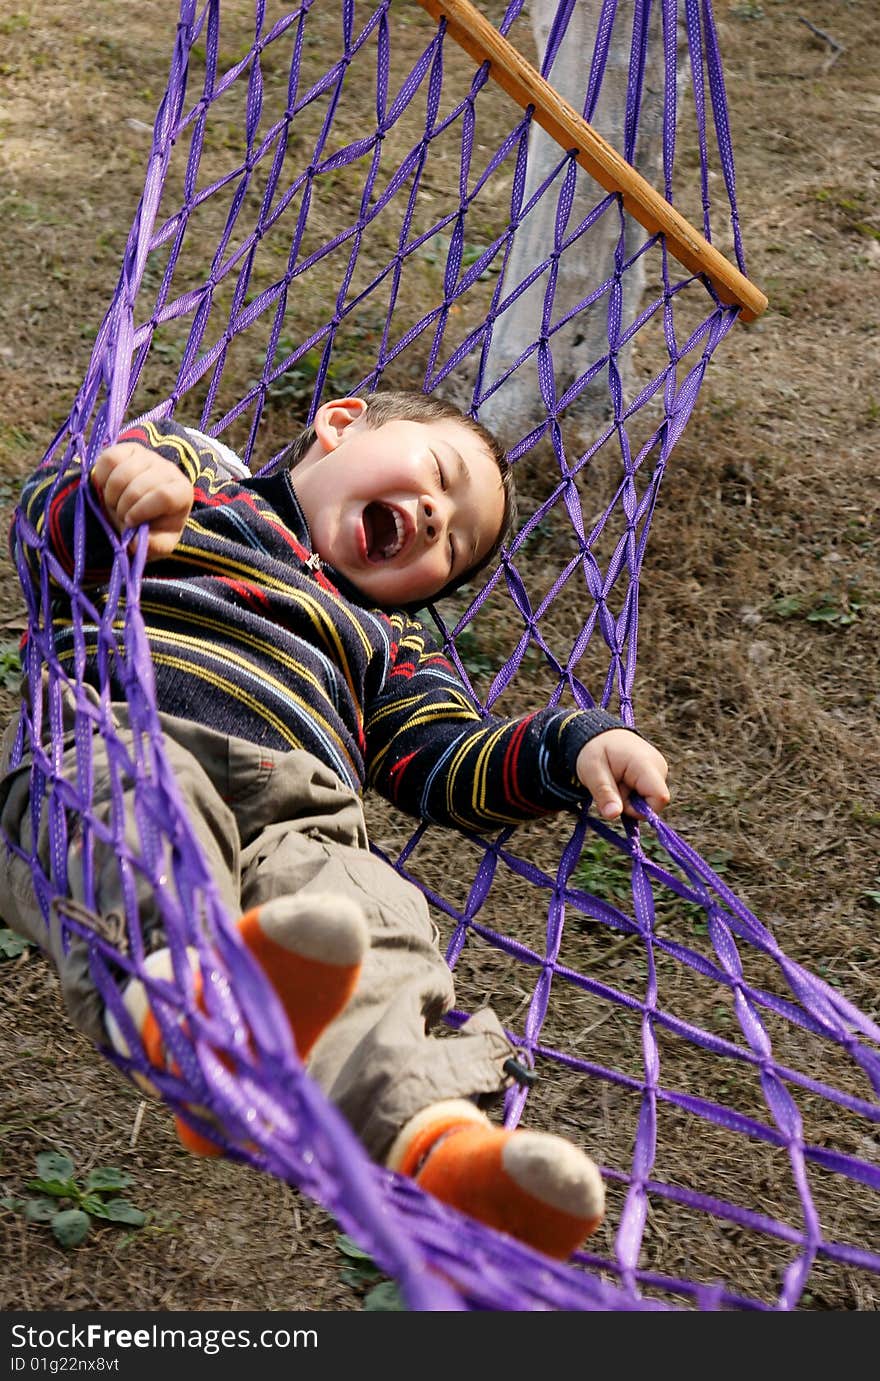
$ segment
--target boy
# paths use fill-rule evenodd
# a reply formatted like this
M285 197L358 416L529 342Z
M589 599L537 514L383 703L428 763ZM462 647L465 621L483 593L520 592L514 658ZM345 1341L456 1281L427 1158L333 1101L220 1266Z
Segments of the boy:
M458 1208L561 1259L602 1221L604 1185L594 1163L562 1137L493 1127L479 1106L507 1086L513 1049L492 1011L480 1011L458 1032L438 1040L427 1028L453 1003L454 991L422 894L369 851L359 794L367 784L418 818L487 830L593 799L605 819L633 813L628 793L637 791L657 810L667 805L666 763L657 750L603 711L547 710L509 720L480 715L425 628L405 612L457 586L492 558L504 537L511 506L509 471L495 439L449 405L413 393L327 401L294 449L294 465L254 478L211 441L172 422L135 426L98 457L84 486L76 472L55 485L52 471L39 471L25 488L22 506L67 572L73 569L74 525L86 521L87 581L99 606L113 550L97 510L119 535L147 526L147 562L140 594L167 753L211 872L246 946L275 989L310 1074L351 1123L372 1156ZM173 1065L140 979L124 984L124 1021L104 1006L90 978L83 943L47 935L30 880L29 858L48 845L30 839L29 771L25 760L0 783L0 824L10 844L0 859L8 922L51 949L74 1021L94 1039L129 1054L128 1025L157 1069ZM173 970L151 891L142 878L137 899L148 974L168 978ZM55 643L62 665L85 653L85 680L95 682L102 653L94 625L77 645L61 617ZM115 851L96 849L93 892L101 915L121 907ZM106 818L117 808L97 732L93 738L95 799ZM74 820L67 857L68 888L76 900L86 892ZM212 1145L179 1118L179 1136L192 1149L210 1152ZM83 745L70 744L65 765L72 774Z

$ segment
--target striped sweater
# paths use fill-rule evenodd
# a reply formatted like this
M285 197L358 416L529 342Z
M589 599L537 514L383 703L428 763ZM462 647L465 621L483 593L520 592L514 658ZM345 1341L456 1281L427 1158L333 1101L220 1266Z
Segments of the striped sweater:
M170 421L135 425L118 439L143 442L177 464L193 483L195 504L173 554L146 566L140 603L154 667L158 709L274 749L304 749L317 756L357 791L371 785L396 806L421 819L468 828L491 829L575 805L587 798L573 771L579 750L590 738L620 722L603 711L544 710L512 719L482 714L427 629L408 614L363 607L357 591L311 553L309 532L288 469L265 476L233 475L204 437ZM74 570L74 533L85 525L86 572L82 581L101 610L113 553L93 492L72 469L59 480L52 467L43 467L26 484L21 505L68 574ZM69 605L59 592L56 646L62 664L73 665L74 644ZM86 625L87 679L98 684L96 627ZM111 695L123 699L111 669Z

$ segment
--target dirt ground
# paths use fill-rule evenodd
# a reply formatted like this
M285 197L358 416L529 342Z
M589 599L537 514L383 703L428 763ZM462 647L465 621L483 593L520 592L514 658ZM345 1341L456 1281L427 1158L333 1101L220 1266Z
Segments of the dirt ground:
M642 597L637 705L640 725L671 759L674 797L668 818L774 932L787 954L837 986L861 1009L877 1018L880 966L875 936L880 910L880 749L877 726L880 387L877 374L880 241L877 60L880 22L874 0L716 1L738 170L738 194L750 275L771 298L766 316L722 342L688 429L673 457L652 531ZM99 1228L76 1250L60 1250L44 1226L0 1210L0 1307L15 1310L357 1310L364 1291L347 1283L330 1216L289 1187L236 1165L193 1160L178 1147L166 1112L141 1100L64 1021L53 976L41 957L27 953L0 962L4 1022L0 1038L0 1195L19 1196L40 1151L65 1152L82 1176L95 1166L119 1165L133 1177L128 1197L150 1215L143 1229ZM35 9L6 0L0 10L0 281L0 523L8 524L21 482L67 414L111 291L137 195L173 34L170 0L69 2L49 0ZM654 1249L662 1268L711 1280L721 1259L728 1278L757 1299L773 1300L783 1259L746 1230L693 1228L683 1262L663 1246L682 1226L656 1209ZM682 1126L663 1122L673 1174L735 1196L738 1178L747 1201L783 1217L786 1205L773 1154L707 1141L697 1153ZM877 1251L880 1209L870 1190L821 1184L816 1197L838 1237ZM802 1308L876 1310L878 1278L854 1266L817 1266ZM5 561L0 589L0 710L4 723L14 706L11 675L2 679L19 635L23 607L12 567ZM821 1123L813 1139L869 1158L868 1124L840 1113L840 1125ZM462 966L465 1000L491 993L509 975L491 958L486 968ZM598 1155L606 1165L626 1161L613 1144L616 1105L602 1094ZM545 1086L536 1116L566 1126L566 1108ZM509 927L531 925L528 895L511 888ZM554 1015L560 1033L589 1024L574 1006ZM622 1023L616 1039L639 1059L637 1026ZM707 1092L685 1056L678 1086ZM376 811L379 835L393 835L399 824ZM600 1251L612 1249L615 1195ZM439 844L433 866L448 865Z

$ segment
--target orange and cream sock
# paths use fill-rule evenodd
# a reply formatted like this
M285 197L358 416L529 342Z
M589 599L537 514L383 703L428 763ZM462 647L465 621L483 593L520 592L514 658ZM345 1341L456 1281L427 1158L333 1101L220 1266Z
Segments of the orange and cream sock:
M324 1029L339 1015L355 991L369 939L366 924L359 908L349 898L317 893L280 897L245 912L236 924L242 939L270 981L287 1015L300 1059L305 1060ZM159 1025L150 1007L146 986L138 979L131 980L122 998L141 1038L149 1062L157 1068L167 1067L167 1054ZM178 1135L184 1147L201 1155L220 1155L220 1147L191 1128L183 1118L175 1117ZM148 956L144 966L148 977L173 979L171 952L164 948ZM121 1054L129 1055L128 1046L113 1015L108 1010L105 1021L111 1045ZM148 1092L157 1093L147 1078L138 1075L138 1081ZM187 950L193 969L197 966L196 950ZM194 1107L192 1111L207 1117L205 1110ZM196 975L197 988L202 980Z
M422 1110L404 1125L385 1160L388 1167L414 1179L417 1184L440 1200L495 1229L506 1233L559 1260L565 1260L600 1225L604 1212L604 1185L597 1166L580 1150L562 1136L525 1130L507 1130L493 1125L483 1113L467 1100L454 1099L436 1103Z

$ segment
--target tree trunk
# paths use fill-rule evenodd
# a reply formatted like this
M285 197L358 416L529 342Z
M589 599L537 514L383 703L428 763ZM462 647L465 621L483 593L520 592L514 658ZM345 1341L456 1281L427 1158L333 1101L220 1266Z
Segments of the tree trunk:
M612 276L620 234L620 216L612 205L573 248L562 254L550 321L551 327ZM662 186L664 64L659 2L654 4L650 24L647 61L635 149L635 166L653 186ZM610 295L608 291L551 337L556 398L594 362L608 353L608 311ZM549 274L545 271L499 319L494 329L483 375L483 393L535 342L543 319ZM543 74L577 111L583 111L602 0L577 0L552 68ZM547 415L538 380L535 352L480 408L479 418L510 441L520 438ZM623 13L615 21L606 67L591 124L619 152L624 153L632 30ZM556 232L557 204L562 182L559 177L516 230L501 292L507 296L552 249ZM528 168L523 205L561 161L563 150L534 122L529 133ZM611 412L604 368L577 398L569 414L591 429ZM577 167L577 183L566 231L574 230L606 193L585 171ZM645 288L645 270L641 259L622 276L622 328L626 328L635 317ZM532 24L538 53L544 56L557 8L556 0L532 0ZM626 260L646 238L646 232L627 215L624 246ZM631 347L626 347L616 359L626 393L631 371ZM687 48L679 47L678 78L687 70Z

